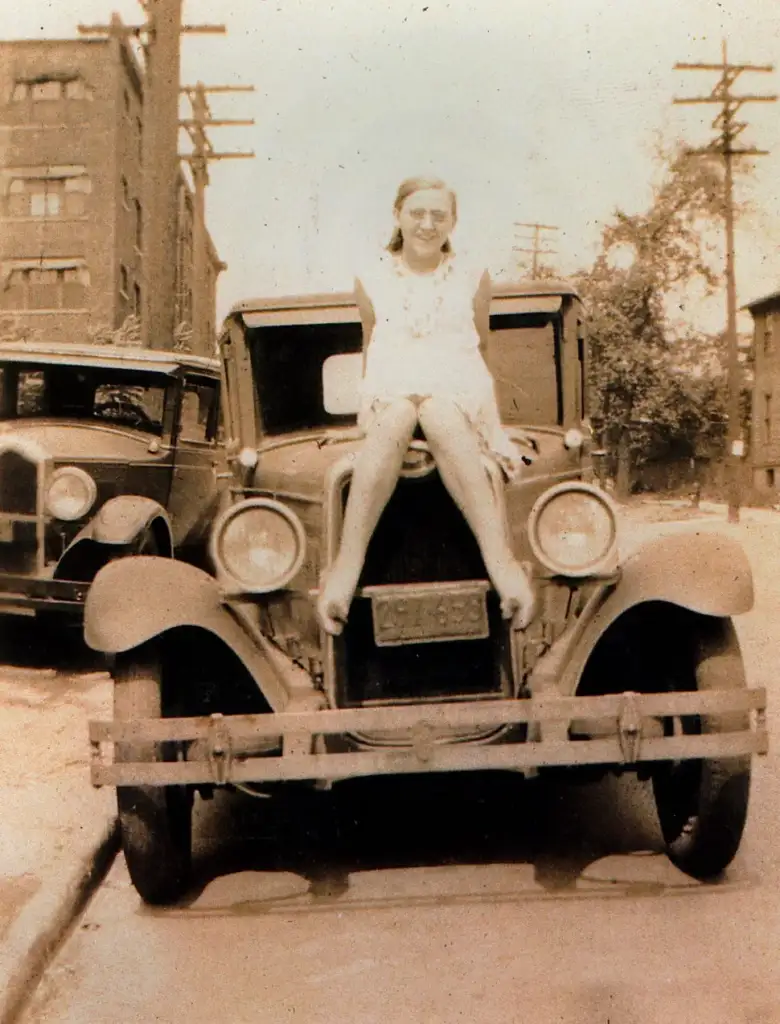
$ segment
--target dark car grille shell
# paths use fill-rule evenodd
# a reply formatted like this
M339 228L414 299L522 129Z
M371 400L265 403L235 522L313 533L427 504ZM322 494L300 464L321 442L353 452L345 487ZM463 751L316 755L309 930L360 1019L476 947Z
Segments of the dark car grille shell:
M378 647L374 640L370 597L355 597L343 637L334 644L336 704L344 707L450 699L459 700L508 696L511 689L508 644L496 594L488 592L489 638L405 644L391 647ZM370 543L358 588L380 585L461 581L488 578L478 546L466 521L435 472L421 478L400 480L379 522ZM370 734L373 743L396 743L400 737ZM348 491L345 486L337 509L343 509ZM482 737L484 729L473 735Z

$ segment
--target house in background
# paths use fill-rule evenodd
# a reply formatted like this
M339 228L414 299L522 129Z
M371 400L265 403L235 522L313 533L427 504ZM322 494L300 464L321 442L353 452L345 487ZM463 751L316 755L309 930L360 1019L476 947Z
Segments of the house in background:
M25 40L0 42L0 313L12 315L22 327L58 344L84 340L99 327L115 328L141 309L143 280L142 193L143 70L129 44L117 36L63 40ZM193 203L191 190L183 172L179 181L176 269L176 323L191 323L193 263L192 251ZM209 308L212 320L207 337L215 336L216 279L222 266L209 239Z
M754 372L751 438L751 463L753 486L760 490L775 490L780 484L780 290L745 305L754 318Z

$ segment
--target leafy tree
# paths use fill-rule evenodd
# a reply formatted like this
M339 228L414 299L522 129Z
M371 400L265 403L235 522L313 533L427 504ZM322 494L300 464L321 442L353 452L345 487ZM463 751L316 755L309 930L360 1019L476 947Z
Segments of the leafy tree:
M629 490L631 461L644 457L652 445L664 444L678 453L695 457L702 449L723 442L725 415L722 349L717 340L689 331L682 333L671 325L668 310L671 296L697 284L711 292L720 282L706 241L708 228L723 214L723 183L717 159L690 158L681 148L666 156L664 173L654 189L649 210L632 215L618 209L604 229L600 251L592 267L577 276L577 283L589 309L592 361L593 419L617 465L617 490L624 495Z

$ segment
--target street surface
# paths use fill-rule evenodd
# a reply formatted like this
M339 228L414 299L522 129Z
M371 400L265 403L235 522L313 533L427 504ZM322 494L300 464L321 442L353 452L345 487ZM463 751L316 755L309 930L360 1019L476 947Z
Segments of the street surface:
M780 579L780 515L766 511L732 529L720 521L664 526L673 529L731 529L746 545L757 578L757 609L737 622L751 684L769 688L771 755L755 761L750 820L740 853L723 883L706 887L682 875L660 852L660 838L648 789L629 777L587 785L523 782L510 777L379 780L336 788L309 831L295 800L271 810L266 802L232 794L196 806L196 855L200 884L187 906L157 912L143 907L129 882L121 856L37 990L23 1020L29 1024L112 1024L119 1021L201 1024L281 1024L458 1024L515 1024L780 1024L780 718L775 666L780 662Z

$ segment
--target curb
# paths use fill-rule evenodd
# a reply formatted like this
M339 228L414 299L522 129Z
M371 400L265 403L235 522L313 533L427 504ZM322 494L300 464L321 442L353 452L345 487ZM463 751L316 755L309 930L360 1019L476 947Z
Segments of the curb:
M3 944L2 958L11 964L6 977L0 977L0 1024L14 1024L25 1007L44 971L67 937L74 923L108 873L120 848L119 828L116 819L111 819L104 827L95 845L83 856L64 882L54 887L44 886L27 905L14 923Z

